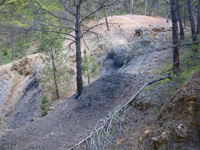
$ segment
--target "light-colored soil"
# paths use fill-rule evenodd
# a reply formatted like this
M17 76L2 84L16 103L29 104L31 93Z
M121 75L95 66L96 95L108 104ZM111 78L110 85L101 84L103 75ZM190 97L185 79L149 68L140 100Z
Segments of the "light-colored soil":
M110 30L108 32L105 23L105 19L103 18L98 21L91 21L87 26L87 28L100 24L102 24L90 30L100 36L97 36L92 33L85 34L84 38L82 39L81 44L82 51L87 50L89 54L96 57L97 61L100 65L99 71L100 75L99 77L103 75L111 74L104 70L107 66L103 66L102 61L105 61L105 57L112 48L125 47L128 56L130 51L142 54L138 58L134 58L133 62L129 65L120 70L121 72L132 73L138 73L151 72L162 66L167 61L172 58L171 52L169 54L170 49L166 49L165 51L161 52L157 52L156 49L166 46L171 44L171 31L165 32L152 32L152 29L156 27L160 28L164 27L166 31L172 26L170 21L168 24L165 19L160 17L153 17L138 15L124 15L122 16L109 16L108 18ZM66 53L69 57L68 66L76 73L76 59L75 44L73 44L69 47L71 41L67 40L63 43L66 47ZM135 29L141 29L145 31L144 35L139 37L135 37ZM146 45L140 45L140 41L150 41L150 43ZM147 52L149 55L142 55ZM70 34L74 35L74 31ZM71 38L69 35L67 38ZM148 52L151 51L152 53Z

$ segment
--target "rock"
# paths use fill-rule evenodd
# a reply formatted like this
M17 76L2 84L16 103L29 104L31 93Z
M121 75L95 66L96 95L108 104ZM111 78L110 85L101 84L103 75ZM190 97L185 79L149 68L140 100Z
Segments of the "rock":
M135 32L135 36L141 36L143 34L143 30L141 29L136 29Z
M148 136L151 131L152 130L146 130L142 136L140 138L140 142L141 142Z
M162 32L166 29L163 27L155 27L151 29L153 30L151 31L158 32Z
M35 121L35 118L32 118L31 121Z
M18 71L19 74L22 75L26 76L30 74L32 74L30 73L34 70L33 69L31 65L32 59L28 58L29 57L25 57L19 61L14 62L12 66L11 71L15 70Z
M163 133L159 136L154 137L152 138L154 147L158 150L169 150L165 148L167 148L167 144L170 138L170 134L167 130L167 132L161 132Z
M187 127L182 124L180 124L175 128L176 136L175 141L178 142L182 142L186 141L188 136L187 131Z
M141 101L139 102L135 102L135 107L141 111L145 111L150 108L151 105L150 102L146 101Z
M188 97L184 97L184 100L187 101L196 101L198 97L197 95L189 95Z

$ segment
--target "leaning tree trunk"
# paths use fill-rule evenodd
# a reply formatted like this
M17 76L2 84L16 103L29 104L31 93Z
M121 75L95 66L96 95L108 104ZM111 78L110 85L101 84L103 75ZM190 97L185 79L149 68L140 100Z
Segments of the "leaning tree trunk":
M13 36L14 35L10 34L11 43L12 47L12 63L15 59L15 48L14 43Z
M178 30L177 19L175 11L175 0L170 0L171 8L172 25L173 30L172 28L172 33L173 31L172 36L173 44L174 46L178 44ZM178 74L180 70L179 65L179 50L178 46L174 47L173 48L173 69L175 74Z
M52 54L51 52L52 65L53 71L54 82L56 90L56 95L58 100L60 98L59 93L57 81L56 72L56 68L55 63L53 50L51 49Z
M190 21L191 26L191 30L192 38L193 42L195 42L197 38L196 35L195 26L193 14L192 10L191 1L192 0L187 0L188 10Z
M200 0L198 0L198 11L197 9L198 14L197 19L198 17L197 22L197 34L200 34Z
M83 88L82 73L81 55L81 45L80 41L81 37L80 22L80 4L81 3L77 4L76 9L76 18L75 33L76 49L76 53L77 67L76 65L77 69L77 86L78 96L80 96L82 92Z
M184 30L181 17L179 6L179 0L176 0L176 7L178 19L180 31L180 39L181 41L184 40Z

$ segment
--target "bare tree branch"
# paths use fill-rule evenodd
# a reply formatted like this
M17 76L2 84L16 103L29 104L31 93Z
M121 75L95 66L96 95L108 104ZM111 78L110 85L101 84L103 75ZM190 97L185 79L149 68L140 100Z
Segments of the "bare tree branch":
M42 24L40 25L47 26L51 27L50 26L52 27L59 28L70 29L74 31L75 31L75 29L71 27L67 26L56 26L52 24L53 25Z
M92 15L98 11L105 7L108 7L113 5L119 2L114 2L108 5L106 5L104 4L110 0L106 0L102 3L101 3L100 7L95 10L82 19L80 22L81 23L87 19Z
M45 9L37 2L35 0L35 3L39 6L41 10L48 14L60 19L66 20L74 24L76 23L74 21L67 18L64 18L57 15L53 13L52 12Z
M36 29L32 29L30 30L40 31L49 32L58 33L71 36L71 37L75 39L75 36L72 35L66 32L57 31L47 30L42 30Z
M64 0L60 0L60 1L64 8L67 12L74 16L76 16L76 14L70 10L68 9L70 8L67 8L63 1Z
M64 39L69 40L73 42L75 42L75 40L68 38L64 37Z
M73 45L76 41L72 42L69 44L69 48L71 51L72 47L71 49L72 43Z
M81 36L81 38L88 32L90 31L91 32L90 30L96 27L104 24L105 23L102 23L98 24L87 29ZM82 25L83 26L87 28L86 26Z

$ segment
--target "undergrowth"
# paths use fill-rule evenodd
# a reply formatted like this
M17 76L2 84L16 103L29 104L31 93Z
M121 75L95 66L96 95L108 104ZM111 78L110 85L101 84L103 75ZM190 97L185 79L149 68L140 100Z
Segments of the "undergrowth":
M40 107L42 111L42 113L41 117L43 117L47 115L48 111L50 111L50 108L47 107L47 105L49 101L48 97L46 96L44 96L41 101L42 105L41 103Z
M190 77L197 71L200 69L200 44L196 44L194 45L188 46L188 47L183 49L182 47L180 50L180 71L177 75L173 73L173 62L171 61L169 62L164 66L160 69L155 71L154 73L160 76L164 76L168 74L170 74L172 78L170 81L170 79L164 80L154 84L154 85L145 89L144 92L150 90L150 89L154 90L156 87L160 85L160 86L169 84L173 84L176 90L181 85ZM186 40L181 43L187 43L191 42L191 40L190 38ZM200 37L198 37L198 40L200 40Z

